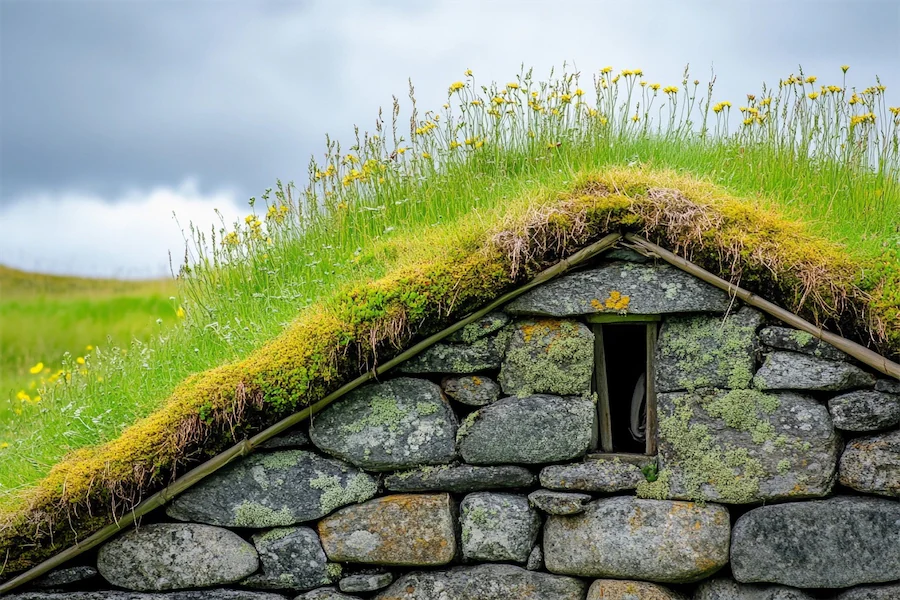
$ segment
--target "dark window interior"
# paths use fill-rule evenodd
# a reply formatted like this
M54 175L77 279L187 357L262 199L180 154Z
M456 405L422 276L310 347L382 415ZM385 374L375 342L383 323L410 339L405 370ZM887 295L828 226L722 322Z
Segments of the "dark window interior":
M638 420L640 429L638 440L632 434L632 411L636 387L641 377L645 373L647 360L646 349L646 324L615 324L603 325L603 335L611 420L611 427L614 452L643 454L645 450L646 398L646 385L639 391L637 402L641 403Z

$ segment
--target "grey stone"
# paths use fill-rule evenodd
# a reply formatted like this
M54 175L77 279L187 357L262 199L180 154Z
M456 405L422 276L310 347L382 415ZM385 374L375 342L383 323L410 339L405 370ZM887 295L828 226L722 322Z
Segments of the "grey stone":
M360 600L360 598L356 596L352 596L341 593L332 587L324 587L298 596L293 600Z
M377 498L366 503L345 508L319 522L318 527L324 550L331 560L339 562L352 562L381 565L412 566L437 566L449 563L457 554L455 504L448 494L401 494Z
M680 316L666 317L661 328L657 350L657 362L656 385L658 391L694 390L704 388L744 389L750 386L755 367L756 331L763 323L762 313L744 306L739 311L724 318L705 315Z
M900 583L893 584L869 586L862 586L850 589L839 594L834 600L897 600L900 596Z
M417 374L468 374L499 369L502 356L503 349L495 335L479 339L469 344L437 343L416 356L399 365L395 370L400 373Z
M592 497L586 494L545 490L537 490L528 495L528 499L531 504L546 513L554 515L568 515L582 513L585 509L585 503L591 501Z
M507 313L558 317L608 312L627 312L631 314L659 314L693 312L707 312L724 313L730 305L730 299L726 293L666 263L650 263L642 264L615 261L587 270L566 275L527 292L506 306ZM629 300L623 305L622 301L626 296ZM618 309L615 300L619 300Z
M543 553L540 545L535 545L530 554L526 563L526 569L530 571L539 571L544 569L544 564Z
M455 332L446 338L447 342L466 343L471 343L499 330L510 322L510 316L503 312L497 311L490 313L470 324Z
M532 508L525 496L485 492L479 492L465 496L460 506L460 519L462 535L462 552L465 559L473 562L480 561L490 562L509 561L526 563L539 533L541 520L536 510Z
M48 588L64 586L85 581L93 578L98 575L97 569L88 565L76 566L56 569L34 581L33 586L40 588Z
M174 519L234 527L265 528L290 525L317 519L344 505L365 501L377 493L377 480L343 462L303 450L285 450L260 453L243 459L210 476L177 497L165 513Z
M197 587L208 587L236 582L256 571L260 563L254 547L229 530L206 525L157 523L130 530L104 544L99 550L97 561L99 573L113 585L136 591L157 591Z
M886 499L853 497L837 497L829 499L763 506L749 511L738 519L733 529L731 553L732 572L736 580L746 583L765 582L804 588L842 588L859 584L895 581L900 578L900 503Z
M636 581L603 579L594 581L588 591L587 600L685 600L684 596L660 585L646 582Z
M561 395L589 395L591 390L591 379L593 374L594 336L588 327L578 321L545 319L517 321L504 330L509 339L498 379L503 391L508 394L523 397L538 393Z
M643 484L637 489L641 496L713 501L738 504L768 500L819 497L829 495L836 478L836 466L842 443L834 429L827 408L815 399L791 392L765 393L755 390L734 390L729 392L671 393L658 395L659 432L658 437L659 478L655 484Z
M835 427L846 431L863 432L875 431L892 427L900 424L900 397L876 391L864 390L847 393L833 398L828 401L828 407Z
M653 582L688 583L708 577L727 563L730 533L729 512L724 506L712 504L700 505L687 502L644 500L626 496L617 496L589 503L584 513L568 516L549 516L545 524L543 542L546 568L553 573L591 577L602 577L647 580Z
M473 375L443 379L442 388L446 395L457 401L470 406L484 406L499 399L501 392L499 384L487 377L483 376Z
M893 380L889 379L880 379L876 382L875 389L878 391L886 393L895 394L900 394L900 381Z
M298 429L286 433L275 437L265 442L259 446L259 450L268 450L291 449L306 447L310 441L306 433Z
M637 263L646 263L651 262L652 259L627 248L622 248L616 247L606 253L604 256L607 260L618 260Z
M524 398L508 397L471 413L463 423L458 432L459 451L465 461L474 464L502 464L507 463L538 464L573 459L582 456L591 446L596 435L596 412L594 403L590 400L571 397L567 398L545 395L536 395Z
M260 557L261 571L243 580L241 584L252 588L307 590L331 583L336 579L328 565L327 559L316 532L307 527L275 528L261 534L253 535L252 540Z
M900 429L892 432L851 440L847 445L841 457L839 467L839 477L841 484L862 492L900 498Z
M325 409L313 418L310 433L313 443L321 449L365 469L378 471L449 462L456 457L455 437L457 428L456 416L436 384L426 380L401 377L377 384L371 384L354 391Z
M4 596L4 600L287 600L285 596L273 593L223 589L212 589L163 593L150 593L119 591L77 591L55 592L27 592L19 594Z
M375 600L563 600L583 600L586 585L577 579L555 576L523 569L514 565L497 564L454 568L450 570L412 573L401 577L389 588L377 596Z
M617 457L598 459L589 457L582 462L562 465L549 465L540 471L540 482L543 487L558 490L573 490L609 493L634 489L646 480L641 468L656 464L656 457L648 457L639 464L634 461L623 460Z
M432 466L393 474L385 478L384 485L387 490L398 492L443 491L463 493L496 489L533 487L536 477L527 469L520 466L505 465L491 466L477 466L461 464L459 465Z
M782 326L770 326L762 329L759 333L760 343L772 349L788 350L794 352L798 352L824 359L838 361L849 361L850 357L830 344L806 332Z
M741 584L729 579L715 579L701 583L693 596L693 600L814 600L814 598L802 590L778 585Z
M769 354L753 379L753 384L757 389L768 390L842 391L860 388L872 388L876 380L874 376L849 363L827 360L803 354L784 351L777 351Z
M387 587L393 582L394 578L392 574L387 572L383 573L374 573L368 574L364 573L356 574L345 577L340 580L339 585L340 590L344 592L369 592L378 590Z

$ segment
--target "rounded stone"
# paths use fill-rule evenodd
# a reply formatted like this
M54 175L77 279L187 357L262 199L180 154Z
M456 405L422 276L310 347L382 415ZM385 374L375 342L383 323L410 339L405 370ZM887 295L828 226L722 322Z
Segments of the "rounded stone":
M582 513L585 509L585 503L591 501L592 497L586 494L553 491L547 490L537 490L528 495L529 503L547 514L558 515L568 515Z
M601 579L593 582L588 591L587 600L687 600L684 596L665 587L652 583L637 581Z
M465 559L472 562L496 562L509 561L526 563L539 533L541 521L537 511L531 507L526 496L484 492L470 494L464 498L460 506L460 519L462 535L462 552Z
M360 600L359 596L352 596L341 593L333 587L323 587L298 596L293 600Z
M332 583L335 578L329 568L328 562L316 532L308 527L275 528L261 534L253 535L252 540L260 557L261 571L243 580L241 584L251 588L307 590Z
M442 381L441 387L447 396L463 404L480 407L487 405L499 399L501 393L499 384L485 376L472 375L460 377L447 378Z
M900 497L900 430L883 434L853 439L847 445L841 457L839 465L839 477L841 484L862 492L893 497Z
M845 394L831 398L828 402L828 407L835 427L843 430L857 432L870 432L893 427L900 424L900 396L893 395L871 390L864 390Z
M342 592L369 592L378 590L387 587L393 582L394 576L390 573L359 573L342 578L339 583L339 587Z
M814 600L814 597L799 589L776 585L741 584L729 579L722 578L701 583L693 596L693 600Z

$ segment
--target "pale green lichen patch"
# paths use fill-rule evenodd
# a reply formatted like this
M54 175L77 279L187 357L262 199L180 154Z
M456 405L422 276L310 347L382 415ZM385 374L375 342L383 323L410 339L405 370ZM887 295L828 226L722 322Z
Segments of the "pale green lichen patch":
M462 422L457 431L456 438L457 442L461 441L465 437L480 415L480 411L472 411Z
M341 564L330 562L326 564L326 575L330 581L335 581L341 578L343 572L343 568Z
M409 411L400 406L397 398L390 396L373 396L369 402L369 411L366 415L343 427L345 431L352 433L358 433L369 427L384 427L391 432L396 432L401 421L408 416Z
M377 493L377 484L374 479L363 473L357 473L350 478L344 487L339 476L329 475L317 471L317 477L309 481L310 488L321 490L319 502L322 513L327 514L340 507L355 503L362 502L371 498Z
M291 510L286 507L276 510L258 503L249 501L244 501L235 508L234 517L234 525L240 527L275 527L291 525L295 522L295 518Z
M277 528L271 529L261 534L255 535L253 538L255 544L261 544L270 543L284 538L297 531L297 528L291 527L281 527Z
M704 408L709 415L723 419L727 426L739 430L749 432L754 443L761 444L774 438L775 433L773 425L761 415L772 415L778 408L780 403L777 397L754 390L733 390L704 404Z
M301 460L305 453L301 450L284 450L284 451L260 453L256 463L267 469L283 469L295 467Z
M790 336L801 348L805 347L814 341L814 336L807 332L800 330L795 330L791 332Z
M637 496L641 498L662 500L670 498L670 472L666 470L657 473L652 481L648 479L637 484L636 491Z
M538 393L547 393L561 395L585 395L590 393L590 382L593 370L593 334L583 325L573 321L542 320L519 322L514 327L502 366L499 379L504 391L523 397Z

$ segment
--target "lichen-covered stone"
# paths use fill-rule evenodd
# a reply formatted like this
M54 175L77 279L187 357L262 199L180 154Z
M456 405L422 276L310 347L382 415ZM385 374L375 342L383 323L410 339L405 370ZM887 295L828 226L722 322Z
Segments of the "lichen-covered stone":
M275 528L266 532L252 536L252 541L260 557L261 571L243 580L240 584L251 588L307 590L331 583L335 580L316 532L307 527Z
M308 435L303 431L299 429L295 429L284 434L275 437L265 442L259 446L259 450L274 450L302 448L308 446L310 441Z
M814 597L801 590L779 585L742 584L726 578L720 578L701 583L693 596L693 600L814 600Z
M385 588L393 582L394 578L391 573L383 572L381 573L359 573L342 578L339 583L340 590L344 592L370 592Z
M803 353L819 358L837 361L849 361L850 357L830 344L806 332L782 326L768 326L759 331L759 340L765 346L771 349L777 349Z
M454 503L448 494L419 495L401 494L378 498L363 504L345 508L319 522L318 527L322 544L327 555L332 561L401 566L435 566L448 564L457 552L455 508Z
M499 399L501 392L499 384L485 376L472 375L460 377L445 378L442 383L442 388L447 396L463 404L480 407L491 403Z
M412 573L399 578L392 586L377 596L375 600L563 600L583 600L586 585L577 579L530 571L511 565L497 564L454 568L450 570Z
M587 600L686 600L684 596L660 585L646 582L622 580L600 579L593 582L588 591Z
M647 457L638 461L624 460L618 457L598 459L590 458L578 463L559 465L549 465L540 471L540 482L543 487L558 490L573 490L608 493L635 489L647 479L641 469L656 467L656 457Z
M460 343L472 343L487 336L499 330L510 322L510 316L503 312L496 311L490 313L471 323L447 337L445 341Z
M836 596L835 600L897 600L900 596L900 583L882 585L860 586L844 591Z
M256 571L260 563L254 547L229 530L206 525L159 523L130 530L104 544L99 550L97 561L99 573L113 585L131 590L152 591L208 587L236 582Z
M460 454L466 462L474 464L538 464L573 459L582 456L591 446L596 435L596 412L594 403L590 400L574 397L565 398L546 395L537 395L523 398L508 397L470 414L459 429L458 438Z
M50 588L66 586L76 583L83 582L97 577L98 573L97 569L92 566L86 565L80 565L69 567L59 568L52 571L34 581L33 586L40 588Z
M746 513L737 520L732 534L731 563L734 578L743 583L768 582L803 588L842 588L860 584L888 582L900 579L900 503L886 499L854 497L837 497L829 499L762 506Z
M543 546L547 570L555 573L591 577L634 579L666 583L688 583L708 577L727 563L730 533L729 512L724 506L712 504L700 505L688 502L645 500L623 495L591 502L583 513L569 516L550 516L546 521L543 537Z
M900 395L900 381L895 380L891 379L879 379L876 383L875 387L876 391L878 391L891 394Z
M292 525L317 519L342 506L367 500L377 494L377 481L369 475L339 460L323 457L311 452L299 449L260 453L240 460L210 476L177 497L167 510L167 515L175 519L233 527L266 528Z
M543 553L540 545L535 545L530 554L526 563L526 569L530 571L539 571L544 569L544 564Z
M738 504L768 500L819 497L829 494L834 484L841 441L834 429L827 408L815 399L790 392L768 394L755 390L733 390L728 392L716 391L658 394L659 422L658 447L659 472L658 481L638 486L638 494L645 497L705 500Z
M657 362L656 385L658 391L695 390L701 388L745 389L749 387L754 373L756 348L756 330L764 323L762 314L748 307L743 307L739 311L724 318L704 315L666 317L661 328L657 350Z
M594 337L590 329L582 323L575 321L546 319L517 321L508 328L509 339L499 376L499 383L505 393L522 397L538 393L561 395L590 395L593 371Z
M502 344L498 342L497 336L493 335L476 340L470 344L454 343L437 343L416 356L399 365L395 370L400 373L415 374L466 374L499 369L503 351Z
M465 559L474 562L480 561L491 562L509 561L526 563L537 538L541 522L540 517L535 509L531 507L526 497L517 495L485 492L479 492L465 496L460 506L460 518L462 537L462 552Z
M842 391L861 388L872 388L876 381L875 377L856 366L846 362L828 360L803 354L784 351L776 351L767 355L765 362L753 378L753 386L762 390L799 390L822 391Z
M333 587L327 587L325 588L320 588L298 596L293 600L360 600L359 596L352 596L341 593Z
M730 299L726 293L666 263L641 263L613 261L595 268L566 275L527 292L506 306L506 311L512 314L561 317L609 312L626 312L632 314L658 314L696 312L724 313L730 305Z
M395 473L385 478L384 485L388 491L402 492L443 491L461 493L510 488L523 488L532 486L537 478L525 467L509 465L487 466L459 465L428 466L417 469Z
M548 514L557 515L568 515L582 513L585 509L585 504L593 499L587 494L554 491L548 490L537 490L528 495L528 499L531 505Z
M32 592L3 596L3 600L288 600L285 596L275 593L225 589L209 589L172 592L168 593L149 593L118 591L77 591L55 592ZM333 599L315 596L315 600L359 600L359 599L343 597Z
M457 421L454 413L437 385L427 380L400 377L381 383L364 386L350 393L325 409L312 419L310 433L313 443L322 450L365 469L378 471L424 465L448 463L455 458Z
M871 390L862 390L844 394L831 398L828 402L828 407L835 427L842 430L858 432L870 432L893 427L900 424L900 396L893 395Z
M850 440L841 457L839 467L839 477L841 484L865 493L896 497L900 497L900 429L892 432Z

